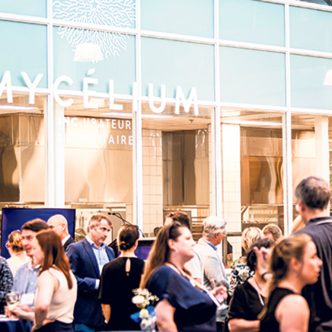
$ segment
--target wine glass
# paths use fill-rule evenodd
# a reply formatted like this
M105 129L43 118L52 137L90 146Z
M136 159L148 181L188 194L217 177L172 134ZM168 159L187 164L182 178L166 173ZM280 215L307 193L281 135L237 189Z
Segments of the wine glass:
M7 306L8 306L8 308L11 312L14 309L19 302L20 300L20 294L17 292L8 292L5 297Z

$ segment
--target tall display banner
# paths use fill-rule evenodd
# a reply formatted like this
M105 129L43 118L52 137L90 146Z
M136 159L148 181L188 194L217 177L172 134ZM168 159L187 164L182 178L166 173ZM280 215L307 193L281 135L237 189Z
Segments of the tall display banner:
M20 230L21 226L26 222L33 219L38 218L42 219L46 221L52 216L56 214L61 214L67 219L68 223L68 229L70 234L74 239L75 227L75 209L46 208L3 208L2 211L1 236L1 255L6 258L9 258L9 253L5 245L9 234L15 230Z

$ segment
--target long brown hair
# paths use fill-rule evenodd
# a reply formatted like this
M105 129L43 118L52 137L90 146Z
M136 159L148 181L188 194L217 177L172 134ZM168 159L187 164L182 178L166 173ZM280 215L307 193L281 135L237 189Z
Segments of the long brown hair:
M40 273L49 269L54 265L62 272L63 272L66 278L69 290L73 287L73 282L70 273L70 267L68 259L65 254L61 241L60 237L52 230L44 230L36 233L36 238L44 254L44 258L41 267Z
M269 289L269 294L276 288L278 283L286 277L289 271L289 266L292 258L294 258L298 261L302 261L305 249L307 244L312 241L311 237L305 234L298 234L289 236L277 243L272 252L270 264L270 268L272 275L270 282Z
M142 276L140 288L145 288L148 281L150 277L156 269L164 264L169 261L171 250L170 250L168 242L170 239L175 240L182 234L181 228L186 227L178 222L174 222L162 227L158 234L149 254L143 276Z

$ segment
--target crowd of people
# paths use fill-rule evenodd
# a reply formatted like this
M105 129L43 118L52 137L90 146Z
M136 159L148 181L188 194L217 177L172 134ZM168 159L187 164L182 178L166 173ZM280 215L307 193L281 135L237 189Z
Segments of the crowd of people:
M278 225L270 224L261 229L257 227L248 227L242 233L242 256L234 262L230 275L226 271L220 251L220 245L225 238L227 223L222 217L208 216L203 222L202 236L196 243L193 239L188 215L180 211L169 214L160 228L156 232L156 237L146 262L135 256L140 234L138 226L127 224L121 227L117 237L117 253L104 242L113 225L106 214L93 214L89 221L86 237L77 242L69 235L67 221L62 215L54 215L47 221L36 219L26 222L20 230L10 233L6 245L12 257L7 260L0 258L0 311L8 316L31 321L31 331L69 332L116 331L140 330L140 324L133 318L139 310L132 301L135 289L146 289L158 299L149 315L154 315L158 330L168 332L185 331L278 332L292 331L311 332L332 331L332 219L329 214L330 192L328 184L322 178L308 177L301 181L295 192L297 209L302 225L297 220L293 234L284 237ZM5 296L12 293L19 294L20 301L14 306L6 306Z

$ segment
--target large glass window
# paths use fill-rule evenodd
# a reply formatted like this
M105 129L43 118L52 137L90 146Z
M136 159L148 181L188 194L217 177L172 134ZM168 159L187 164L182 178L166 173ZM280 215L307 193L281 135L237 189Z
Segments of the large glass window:
M65 28L54 28L54 65L55 77L66 75L73 79L73 85L63 84L59 85L61 89L78 90L82 90L82 81L84 77L96 78L98 81L96 85L92 85L88 88L100 92L107 92L109 87L109 80L114 80L114 91L117 93L128 94L132 94L132 84L135 80L135 38L130 36L105 32L99 32L88 30Z
M117 100L116 104L121 105L123 109L122 113L110 111L102 99L93 99L100 104L98 109L84 109L80 99L76 99L74 104L69 108L65 110L65 196L66 204L77 209L77 227L83 227L92 212L101 211L108 213L116 212L122 217L113 216L113 238L115 237L118 229L122 223L122 218L135 223L132 218L133 202L133 181L132 172L133 159L132 152L133 138L132 133L131 104Z
M307 56L291 55L291 103L293 107L332 109L332 59L316 58Z
M220 38L222 39L263 44L283 46L284 44L284 5L276 4L262 1L248 0L220 0Z
M206 37L213 37L213 24L214 20L213 15L213 0L208 0L142 0L141 6L142 18L142 28L148 30L158 31L171 33L192 35Z
M45 160L44 121L43 117L45 104L45 98L40 96L36 98L36 103L33 105L29 105L27 96L14 94L13 103L8 104L5 98L0 100L0 204L18 204L43 205L45 196L44 191Z
M319 51L332 52L332 12L328 12L296 7L290 7L290 46L294 48L306 49Z
M145 103L143 109L143 193L144 232L152 235L155 228L163 224L164 215L171 211L179 209L187 212L192 221L192 230L195 238L201 237L201 223L203 218L209 215L210 189L210 146L211 142L210 133L210 108L199 107L199 116L195 116L191 113L174 114L174 105L168 104L163 114L152 114L148 103Z
M225 102L261 104L266 105L281 106L285 106L285 58L284 54L226 47L221 47L220 54L221 99Z
M47 27L38 25L5 21L0 21L0 42L3 50L0 54L0 61L1 65L0 74L0 78L5 70L10 71L12 84L16 86L27 86L23 79L21 72L26 72L32 81L35 79L37 74L42 74L43 76L38 86L43 88L47 87Z
M19 0L1 0L0 3L0 12L2 12L23 15L36 16L45 17L47 12L47 0L23 0L25 1Z
M197 87L198 100L214 100L214 67L214 50L213 46L183 42L146 38L142 38L142 71L143 95L147 95L147 89L149 82L157 85L166 84L166 89L167 97L175 98L176 86L181 86L186 97L192 87Z
M283 229L284 224L283 213L283 166L281 116L275 113L230 110L224 109L221 117L222 128L223 206L224 216L228 223L228 240L233 248L233 259L241 255L241 233L246 227L254 226L262 228L269 223L276 223Z

